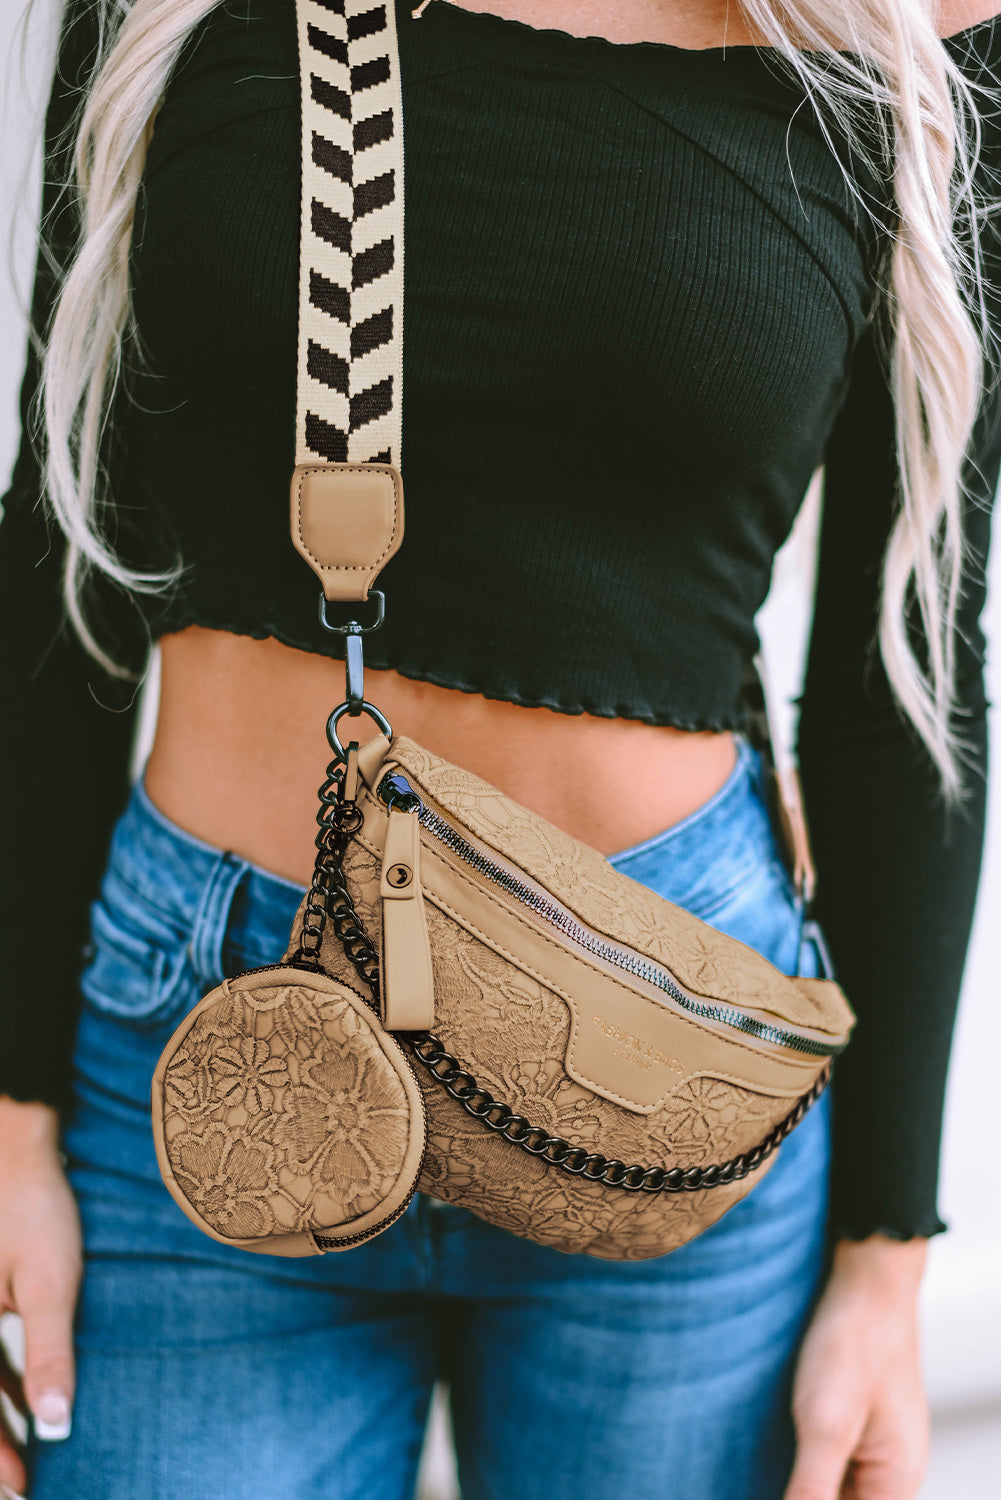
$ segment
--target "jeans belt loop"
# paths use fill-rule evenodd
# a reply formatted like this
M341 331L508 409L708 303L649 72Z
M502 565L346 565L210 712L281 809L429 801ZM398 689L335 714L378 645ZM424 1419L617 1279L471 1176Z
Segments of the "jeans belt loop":
M238 886L249 869L247 861L228 850L222 851L205 884L194 920L189 946L190 956L198 972L208 984L220 984L224 976L223 949L230 910Z

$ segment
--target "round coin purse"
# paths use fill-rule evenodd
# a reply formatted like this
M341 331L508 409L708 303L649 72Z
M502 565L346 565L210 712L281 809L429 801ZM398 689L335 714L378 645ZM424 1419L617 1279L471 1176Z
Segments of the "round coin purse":
M358 990L323 973L283 963L226 978L185 1017L160 1057L152 1087L157 1157L166 1186L189 1218L213 1239L242 1248L277 1255L298 1256L351 1247L377 1235L404 1212L415 1191L426 1148L427 1128L423 1100L412 1066L395 1038L385 1030Z

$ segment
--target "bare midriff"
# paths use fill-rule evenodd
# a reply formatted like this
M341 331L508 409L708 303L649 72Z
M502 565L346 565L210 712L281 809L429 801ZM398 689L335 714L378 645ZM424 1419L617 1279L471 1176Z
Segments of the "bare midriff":
M155 805L181 828L289 880L306 886L312 874L318 790L332 756L325 732L329 714L345 697L344 663L291 648L273 639L259 640L194 626L162 638L160 700L154 743L145 769L145 787ZM607 856L649 839L695 811L723 785L735 766L736 746L732 733L699 732L520 705L404 677L395 671L365 668L365 697L385 715L394 730L488 781L510 797ZM364 743L378 731L372 719L343 717L338 728L342 740Z

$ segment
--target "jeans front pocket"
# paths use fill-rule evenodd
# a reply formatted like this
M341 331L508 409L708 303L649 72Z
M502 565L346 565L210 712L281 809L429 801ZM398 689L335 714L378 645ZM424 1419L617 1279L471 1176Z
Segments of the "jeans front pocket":
M90 908L90 940L85 948L80 987L85 1002L91 1009L137 1026L153 1028L183 1014L192 1002L191 990L197 979L189 954L188 935L179 920L152 906L109 871L104 878L100 895Z

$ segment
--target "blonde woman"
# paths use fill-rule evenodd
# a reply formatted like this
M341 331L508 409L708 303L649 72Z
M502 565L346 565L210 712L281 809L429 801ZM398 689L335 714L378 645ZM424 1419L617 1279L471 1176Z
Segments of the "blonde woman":
M991 0L748 0L738 8L708 0L439 0L398 8L407 151L406 545L382 575L390 608L366 650L369 695L397 726L603 852L616 866L800 973L821 966L770 815L762 759L748 737L739 690L773 561L815 469L826 464L823 534L799 745L826 939L859 1023L831 1087L784 1144L770 1173L712 1228L669 1256L634 1264L559 1254L424 1197L369 1246L310 1262L248 1256L199 1235L166 1194L153 1155L147 1100L154 1061L179 1018L222 974L279 957L311 868L326 713L343 694L343 671L285 527L295 396L299 124L293 0L68 0L47 126L46 195L21 452L0 531L3 855L0 1097L0 1306L24 1317L27 1370L2 1382L33 1419L28 1453L0 1443L0 1478L42 1500L403 1497L411 1493L433 1381L448 1381L464 1497L910 1500L928 1449L915 1313L928 1236L941 1232L936 1180L946 1061L978 873L984 811L983 568L1001 438L993 380L998 260L987 204L1001 145L987 87L999 83ZM138 783L128 780L136 689L154 639L163 653L156 740ZM237 1161L218 1161L220 1196L253 1192ZM694 1134L710 1101L692 1095Z

